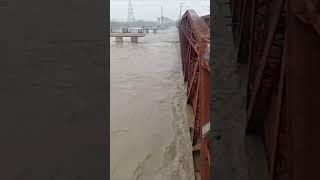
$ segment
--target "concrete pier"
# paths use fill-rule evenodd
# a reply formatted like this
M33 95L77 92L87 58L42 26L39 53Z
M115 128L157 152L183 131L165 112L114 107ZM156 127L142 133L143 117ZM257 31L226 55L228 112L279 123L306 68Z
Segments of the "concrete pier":
M128 28L122 28L122 33L130 33Z
M131 42L134 43L138 43L138 39L139 37L143 37L146 35L143 33L110 33L110 37L114 37L116 38L116 42L121 43L123 43L123 37L129 37L131 38Z
M134 36L132 37L131 38L131 42L134 43L138 43L138 37Z
M116 37L116 42L119 43L123 43L123 37Z

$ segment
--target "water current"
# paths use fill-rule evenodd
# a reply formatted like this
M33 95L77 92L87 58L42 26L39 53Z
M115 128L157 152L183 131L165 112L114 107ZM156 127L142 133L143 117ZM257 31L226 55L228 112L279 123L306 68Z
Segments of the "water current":
M111 180L193 180L194 176L191 144L187 120L186 99L186 90L183 79L178 33L176 28L173 27L166 30L160 30L155 34L151 32L144 37L140 38L138 44L131 43L129 38L124 38L124 44L118 44L112 37L110 42L111 89L111 130L110 134L111 142Z

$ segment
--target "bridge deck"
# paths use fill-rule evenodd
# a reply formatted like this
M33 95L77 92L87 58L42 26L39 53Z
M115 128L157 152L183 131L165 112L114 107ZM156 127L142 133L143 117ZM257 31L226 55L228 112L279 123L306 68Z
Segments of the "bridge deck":
M110 37L143 37L146 35L143 33L110 33Z

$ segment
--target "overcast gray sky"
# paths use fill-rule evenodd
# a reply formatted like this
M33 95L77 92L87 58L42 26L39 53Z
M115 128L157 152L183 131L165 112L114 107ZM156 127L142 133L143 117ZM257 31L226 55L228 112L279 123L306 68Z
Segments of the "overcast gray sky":
M182 10L183 12L188 9L192 9L196 11L200 15L206 15L210 13L210 0L132 0L133 8L135 19L140 19L154 21L161 15L161 3L163 7L163 15L171 19L175 20L179 18L179 13L180 3L184 3ZM128 0L110 0L110 19L115 20L126 21L128 14Z

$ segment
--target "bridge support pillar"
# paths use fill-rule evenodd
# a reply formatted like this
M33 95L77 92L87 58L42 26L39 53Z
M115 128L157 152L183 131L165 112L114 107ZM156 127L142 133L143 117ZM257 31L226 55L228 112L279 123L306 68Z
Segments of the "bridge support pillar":
M138 37L131 37L131 42L134 43L138 43Z
M119 43L123 43L123 38L121 37L116 37L116 42Z
M122 33L129 33L129 29L127 28L122 28Z

